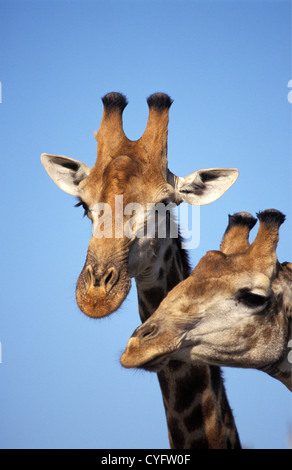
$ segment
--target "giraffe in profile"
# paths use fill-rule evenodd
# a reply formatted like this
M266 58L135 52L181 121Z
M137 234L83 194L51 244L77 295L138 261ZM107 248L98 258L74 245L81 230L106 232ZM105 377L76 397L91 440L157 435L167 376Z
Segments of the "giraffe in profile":
M170 203L179 204L183 201L198 205L208 204L220 197L237 179L239 170L218 168L198 170L186 177L178 177L168 169L167 142L169 111L172 101L167 94L157 93L148 97L149 114L146 128L140 140L132 141L125 136L122 124L122 114L127 102L124 96L118 93L110 93L103 98L104 110L99 130L95 135L97 142L97 158L94 167L90 168L82 162L63 156L43 154L41 160L49 175L62 190L78 198L93 226L93 235L89 243L86 261L77 282L76 297L80 309L87 315L94 318L107 316L119 308L129 292L132 277L136 281L140 317L143 322L153 313L170 290L189 275L190 269L187 254L183 248L181 236L171 237L169 227L172 217L166 212L164 219L167 228L165 237L158 237L155 229L153 237L145 235L145 227L152 216L147 209L148 203L166 205ZM184 362L172 361L158 377L165 409L171 448L232 448L241 446L219 368L205 365L194 366ZM131 226L131 236L127 236L121 228L128 227L132 214L130 208L138 206L141 210L136 210L135 221ZM99 236L101 225L107 225L109 236ZM174 386L178 392L175 403L168 393ZM186 403L188 407L188 416L184 415ZM100 204L106 204L102 210Z
M278 210L270 209L257 214L260 224L257 235L253 243L249 243L249 232L257 221L250 213L238 213L229 217L229 223L221 243L220 251L210 251L200 261L190 276L179 284L170 292L150 319L135 331L121 360L125 367L142 367L158 370L171 359L181 360L192 364L203 363L215 365L259 369L283 383L288 389L292 391L292 365L289 361L289 352L292 342L292 263L280 263L277 259L276 249L279 237L279 228L286 218Z

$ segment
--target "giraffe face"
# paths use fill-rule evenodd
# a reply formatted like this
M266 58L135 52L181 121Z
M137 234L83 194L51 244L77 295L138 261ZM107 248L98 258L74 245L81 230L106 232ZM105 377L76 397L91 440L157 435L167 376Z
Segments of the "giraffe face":
M45 168L55 183L63 190L79 199L79 205L83 206L86 214L92 221L93 234L89 243L86 261L77 282L76 297L80 309L87 315L95 318L109 315L119 307L129 292L132 277L151 266L166 235L159 236L159 223L166 225L169 216L166 210L158 223L153 206L161 205L163 210L167 204L179 204L183 201L196 205L207 204L217 199L236 181L239 172L235 169L219 169L199 170L184 178L175 176L168 170L167 153L167 132L169 108L172 102L166 94L158 93L148 98L149 114L145 132L139 140L131 141L125 136L122 126L122 113L127 103L122 94L110 93L103 98L104 110L100 128L95 135L97 142L97 159L94 167L90 168L80 161L61 156L42 154L41 159ZM146 229L150 226L150 234Z
M190 277L178 284L167 296L153 315L134 332L121 359L122 365L126 367L139 367L157 371L171 359L181 360L192 363L202 362L214 365L239 367L262 368L279 361L287 346L288 318L283 313L291 303L291 284L292 272L289 267L283 267L274 262L274 269L267 265L267 256L262 260L255 257L256 244L243 253L227 255L218 251L208 252L200 261ZM262 270L258 269L262 264Z
M149 211L148 206L168 203L174 196L173 188L161 178L156 177L155 191L143 174L143 169L139 163L127 156L121 156L110 162L98 181L93 171L94 182L89 175L82 200L82 204L86 209L87 216L91 219L93 232L89 245L85 264L81 272L77 283L76 296L78 304L82 311L88 315L94 317L105 316L118 308L128 294L131 284L131 279L150 266L157 254L157 246L158 242L154 227L153 236L149 235L149 228L153 227L153 212ZM166 223L167 212L160 219L160 223ZM102 189L96 191L97 187Z
M231 267L229 260L223 259L218 262L219 252L210 252L199 263L199 272L194 271L190 277L179 284L172 290L162 302L156 312L141 326L137 328L129 342L126 350L121 359L122 365L129 367L140 367L158 371L169 359L177 359L192 363L203 362L215 365L236 366L242 366L241 360L248 356L254 367L259 366L257 348L265 348L268 361L279 352L273 341L267 342L268 331L273 328L273 340L279 338L276 316L271 314L274 298L268 277L259 272L248 275L244 272L239 272L232 274L227 272ZM259 322L266 331L263 337L259 337L257 329ZM213 277L208 278L209 266L213 263L216 267ZM203 278L203 270L208 267L207 276ZM237 279L235 286L233 281L235 274Z

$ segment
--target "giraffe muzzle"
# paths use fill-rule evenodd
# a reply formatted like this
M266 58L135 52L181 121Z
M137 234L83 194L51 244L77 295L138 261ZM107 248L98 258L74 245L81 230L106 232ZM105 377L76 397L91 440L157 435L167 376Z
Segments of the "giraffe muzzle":
M79 277L76 288L76 298L79 308L87 315L94 318L98 318L106 316L118 309L130 290L131 282L130 278L125 267L118 268L118 267L112 265L103 270L93 264L87 262L84 267Z
M121 357L121 363L124 368L141 368L153 372L157 372L163 368L168 361L173 350L173 344L167 341L167 338L164 331L161 331L160 324L149 320L137 328L129 340L126 349Z
M87 291L92 287L99 287L103 288L108 294L115 285L118 281L120 276L118 270L113 266L109 268L105 271L102 276L95 275L93 267L90 264L86 266L84 273L84 280Z

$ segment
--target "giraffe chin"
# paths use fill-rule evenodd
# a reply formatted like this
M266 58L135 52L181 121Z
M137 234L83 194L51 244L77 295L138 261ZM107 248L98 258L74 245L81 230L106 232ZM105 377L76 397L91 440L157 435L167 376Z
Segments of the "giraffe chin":
M81 311L86 315L92 318L100 318L105 317L116 311L121 305L127 296L131 286L131 281L130 277L125 279L121 279L108 293L104 287L99 287L92 286L88 289L80 289L77 282L76 295L77 303Z
M163 352L151 351L151 346L148 350L140 343L139 338L134 336L129 339L127 346L120 359L121 365L126 368L132 368L143 369L147 371L154 372L158 372L164 368L172 357L172 351L170 350Z
M160 372L168 363L171 358L169 353L168 353L158 356L153 359L142 364L137 368L142 369L143 369L150 372Z
M133 368L142 369L151 372L158 372L162 370L168 363L171 358L171 354L169 353L162 354L144 362L141 362L141 359L137 359L133 357L129 357L126 350L121 357L120 361L122 366L126 368Z

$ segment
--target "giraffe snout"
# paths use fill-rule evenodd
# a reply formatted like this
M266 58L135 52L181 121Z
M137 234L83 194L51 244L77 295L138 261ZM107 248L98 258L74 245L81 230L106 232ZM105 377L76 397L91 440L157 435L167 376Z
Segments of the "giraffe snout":
M123 367L130 368L142 368L146 370L156 372L165 366L169 359L169 356L173 348L171 341L168 341L167 331L164 331L159 322L148 319L147 321L136 329L129 340L126 349L121 357L121 363Z
M121 362L122 366L128 368L137 367L141 367L144 362L152 358L152 353L151 348L147 347L148 343L152 344L150 343L153 338L155 343L155 337L158 333L159 329L157 324L153 322L146 323L139 326L134 332L128 342L126 349L121 357Z
M77 281L76 292L76 298L79 308L87 315L91 317L98 318L108 315L117 310L128 293L130 289L131 283L126 267L118 267L113 264L109 264L104 267L100 264L95 264L88 259Z
M93 266L89 264L86 267L84 271L84 282L88 291L91 287L99 287L103 288L108 294L110 291L119 280L119 272L113 265L104 271L101 275Z

